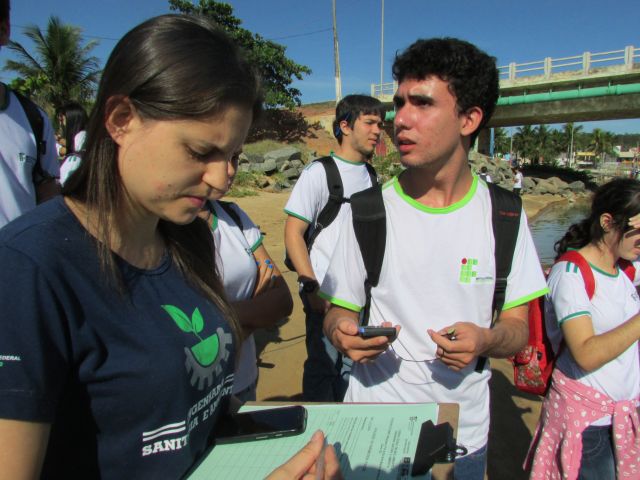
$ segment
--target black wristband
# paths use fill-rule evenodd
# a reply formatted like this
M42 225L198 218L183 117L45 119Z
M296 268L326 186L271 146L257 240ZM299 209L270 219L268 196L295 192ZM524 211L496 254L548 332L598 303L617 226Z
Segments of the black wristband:
M315 280L309 280L301 282L302 288L302 292L309 294L315 293L319 288L319 283Z

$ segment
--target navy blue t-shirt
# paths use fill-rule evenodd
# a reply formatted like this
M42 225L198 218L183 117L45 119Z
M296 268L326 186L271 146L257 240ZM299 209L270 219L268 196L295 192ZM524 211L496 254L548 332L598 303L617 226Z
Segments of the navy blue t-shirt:
M52 429L43 471L43 478L180 478L203 451L233 384L234 351L230 327L216 307L188 284L168 256L156 270L141 270L119 259L127 294L110 286L98 260L94 241L59 197L22 216L0 230L0 418L52 423Z

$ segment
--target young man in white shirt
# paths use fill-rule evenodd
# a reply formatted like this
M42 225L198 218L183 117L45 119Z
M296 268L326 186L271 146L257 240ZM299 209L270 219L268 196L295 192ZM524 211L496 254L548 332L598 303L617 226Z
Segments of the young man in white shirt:
M507 281L505 302L494 328L490 328L496 272L491 199L487 184L471 173L467 155L480 129L488 122L498 97L498 76L494 59L465 41L447 38L418 41L397 57L392 70L399 86L395 96L395 142L406 170L383 187L382 193L386 214L386 243L379 283L371 289L370 326L397 326L397 338L391 343L383 336L365 339L358 336L358 316L365 304L366 271L353 229L343 228L319 295L333 303L324 320L324 331L335 347L354 361L345 402L453 402L461 405L457 443L466 448L469 454L455 458L455 479L484 479L489 422L489 364L478 364L478 357L508 357L522 348L528 339L527 302L548 292L524 213L520 212L517 241Z
M56 179L59 175L59 164L57 160L55 138L47 115L41 109L39 112L43 122L43 138L36 139L26 114L15 94L8 89L4 84L0 82L0 227L29 210L35 207L36 203L40 203L57 194L59 189ZM0 0L0 48L9 43L10 29L10 0ZM37 143L44 139L44 153L39 155ZM33 171L40 165L42 173L34 178Z
M513 168L514 177L513 184L513 192L517 194L517 195L521 195L522 194L523 182L523 175L520 167L517 167Z
M342 357L324 336L322 329L322 322L329 303L317 296L318 286L322 281L337 241L342 220L349 210L349 202L341 203L338 215L331 223L320 229L309 250L304 236L316 230L319 215L329 201L329 193L326 170L320 162L312 162L303 172L293 190L285 209L288 216L285 225L285 244L288 255L299 276L300 294L305 311L307 358L305 362L303 376L303 396L306 401L341 401L347 388L350 363L344 364ZM375 180L375 172L369 164L381 135L384 106L376 99L363 95L349 95L342 99L336 107L336 117L333 123L334 134L338 142L338 146L331 156L338 170L343 189L343 198L347 199L353 194L370 187Z

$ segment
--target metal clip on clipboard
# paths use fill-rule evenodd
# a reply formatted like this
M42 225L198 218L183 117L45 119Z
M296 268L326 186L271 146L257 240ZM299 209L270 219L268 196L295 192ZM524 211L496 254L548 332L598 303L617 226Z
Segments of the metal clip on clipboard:
M457 445L453 435L453 427L448 423L444 423L436 425L430 420L422 424L411 473L412 476L424 475L432 468L435 463L453 463L456 457L467 454L467 448Z

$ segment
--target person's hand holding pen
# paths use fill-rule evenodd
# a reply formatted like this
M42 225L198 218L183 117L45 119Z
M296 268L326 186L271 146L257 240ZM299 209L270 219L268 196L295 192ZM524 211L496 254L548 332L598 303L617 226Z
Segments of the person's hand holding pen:
M271 473L265 480L296 480L300 479L309 480L342 480L342 476L339 463L333 446L326 443L324 435L322 431L318 430L314 434L309 442L297 453L286 462Z
M458 322L450 326L442 329L437 332L429 328L428 333L431 338L437 345L436 356L446 365L453 370L458 371L470 364L479 356L483 354L486 349L487 342L486 337L486 330L474 324L465 322Z

